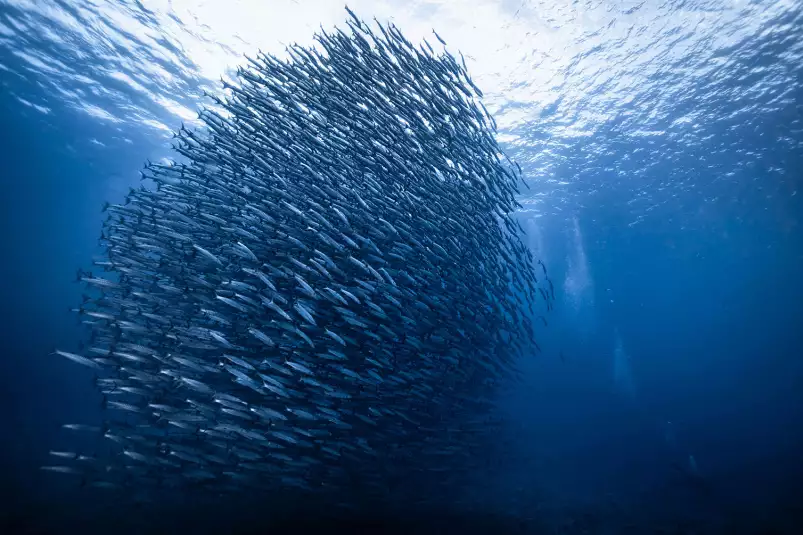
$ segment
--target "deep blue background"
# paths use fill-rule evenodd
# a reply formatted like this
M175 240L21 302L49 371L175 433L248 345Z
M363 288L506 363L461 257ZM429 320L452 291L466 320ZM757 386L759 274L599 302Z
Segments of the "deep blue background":
M738 518L742 526L774 526L793 534L803 493L803 177L803 90L790 88L784 103L746 123L715 122L708 133L725 152L669 140L656 150L673 156L658 161L641 180L663 184L695 178L695 184L645 213L646 221L631 226L630 183L606 178L606 167L623 172L643 166L621 155L648 154L657 148L647 139L642 146L619 135L616 120L600 134L611 151L591 159L594 164L569 169L576 191L570 217L550 215L538 218L544 257L556 286L557 305L541 345L545 352L522 364L527 373L523 383L503 396L503 410L511 420L506 461L489 488L494 489L489 501L522 517L557 508L576 516L588 510L602 520L622 511L622 518ZM61 423L100 421L99 399L85 370L48 354L56 347L74 348L80 332L69 309L80 300L80 287L71 284L76 268L87 265L96 248L103 200L119 200L130 185L135 185L144 159L164 152L164 142L133 130L121 133L49 98L51 113L46 116L20 103L13 95L35 95L42 90L31 81L0 70L0 181L0 432L0 508L15 515L68 509L80 501L69 483L36 470L47 460L47 451L66 443ZM562 285L578 247L584 251L591 280L577 314L567 302ZM613 383L613 356L617 331L630 358L637 387L635 397L622 396ZM725 96L705 104L723 117L734 104ZM734 159L744 162L735 178L719 182L720 169L732 169ZM689 454L698 461L700 481L687 478ZM19 59L0 48L2 64L13 67ZM774 47L769 43L759 61L772 63ZM107 144L102 152L86 141L93 137ZM673 444L665 437L668 420L677 438ZM581 230L581 242L575 242L573 217ZM775 168L786 170L780 183ZM779 135L793 140L778 144Z

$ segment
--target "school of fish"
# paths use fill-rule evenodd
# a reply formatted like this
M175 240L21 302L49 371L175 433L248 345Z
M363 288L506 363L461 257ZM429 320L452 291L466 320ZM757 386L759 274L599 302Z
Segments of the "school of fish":
M105 407L104 425L66 424L74 433L96 433L107 439L112 454L51 451L54 461L43 470L79 475L85 485L112 488L208 488L217 493L292 488L305 492L341 493L348 488L376 497L391 495L394 481L414 477L433 477L466 468L493 428L488 422L496 390L517 373L518 358L536 353L535 324L541 310L550 310L555 294L543 264L536 265L513 216L522 169L500 152L494 137L496 127L462 61L423 42L417 49L391 24L370 26L349 11L348 30L319 31L314 47L289 46L286 61L260 52L199 112L204 128L178 130L173 143L179 161L146 165L141 188L131 190L123 204L108 204L101 240L105 252L92 270L77 273L87 289L77 313L89 331L80 351L55 353L94 369Z

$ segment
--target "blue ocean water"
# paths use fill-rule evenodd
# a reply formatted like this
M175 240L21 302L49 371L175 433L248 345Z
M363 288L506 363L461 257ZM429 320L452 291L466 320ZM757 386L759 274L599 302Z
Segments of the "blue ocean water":
M495 476L465 491L483 504L471 518L490 534L528 529L548 533L802 533L803 481L803 200L803 5L799 2L476 2L354 2L351 6L361 17L394 21L414 42L435 28L455 54L460 49L497 122L501 147L522 164L530 189L523 191L520 220L556 285L557 302L539 343L544 351L521 364L525 377L518 386L500 394L500 412L508 423ZM90 373L50 354L55 347L74 347L81 333L68 310L81 300L73 274L96 254L103 201L118 201L138 183L143 162L170 156L169 135L184 121L192 123L207 91L258 48L278 53L290 42L309 44L316 27L342 24L347 15L340 4L322 2L15 1L0 1L0 153L4 162L0 214L2 318L0 484L0 531L55 532L175 532L200 528L199 516L226 533L259 525L226 505L217 516L189 509L168 514L87 504L73 482L37 470L63 438L63 422L101 420L100 396L93 390ZM445 525L430 517L425 522L449 533L462 519L450 517Z

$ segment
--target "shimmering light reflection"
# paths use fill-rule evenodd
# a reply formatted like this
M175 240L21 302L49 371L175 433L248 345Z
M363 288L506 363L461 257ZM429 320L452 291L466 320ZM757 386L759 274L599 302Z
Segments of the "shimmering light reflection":
M712 125L740 120L746 124L787 103L796 84L794 67L803 57L798 5L793 2L700 1L696 2L619 1L583 2L469 0L405 1L352 0L349 5L362 18L394 22L414 43L426 39L438 50L433 28L445 39L452 54L461 51L500 128L500 139L520 161L539 191L549 193L552 205L570 202L562 185L582 178L589 191L630 180L656 162L672 163L675 144L703 143L710 138ZM287 43L314 44L313 33L321 27L328 31L348 17L341 3L324 0L216 0L123 0L119 1L5 0L6 14L0 18L0 43L21 59L27 69L19 74L45 86L40 102L25 101L45 114L56 98L99 119L161 130L165 136L181 121L194 122L201 91L220 91L218 79L243 62L242 55L262 51L282 55ZM653 151L636 160L636 169L623 175L590 173L575 148L595 157L617 154L616 142L626 138L652 138ZM771 65L755 65L763 46L781 40ZM651 188L652 202L659 203L660 187L653 182L634 182L640 190ZM689 177L675 177L674 189L689 187ZM712 152L730 150L723 140Z

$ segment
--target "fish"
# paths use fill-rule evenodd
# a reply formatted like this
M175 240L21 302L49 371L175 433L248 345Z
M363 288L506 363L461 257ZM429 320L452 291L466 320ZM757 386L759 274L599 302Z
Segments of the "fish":
M83 356L68 352L60 350L55 350L53 354L56 354L67 358L72 361L94 369L101 369L100 365L94 361Z
M57 466L41 466L40 469L46 471L61 473L66 474L72 474L81 475L81 471L75 467L67 466L61 466L55 465Z
M222 265L221 261L214 255L210 252L199 245L193 244L193 248L198 252L204 257L209 260L218 265Z

